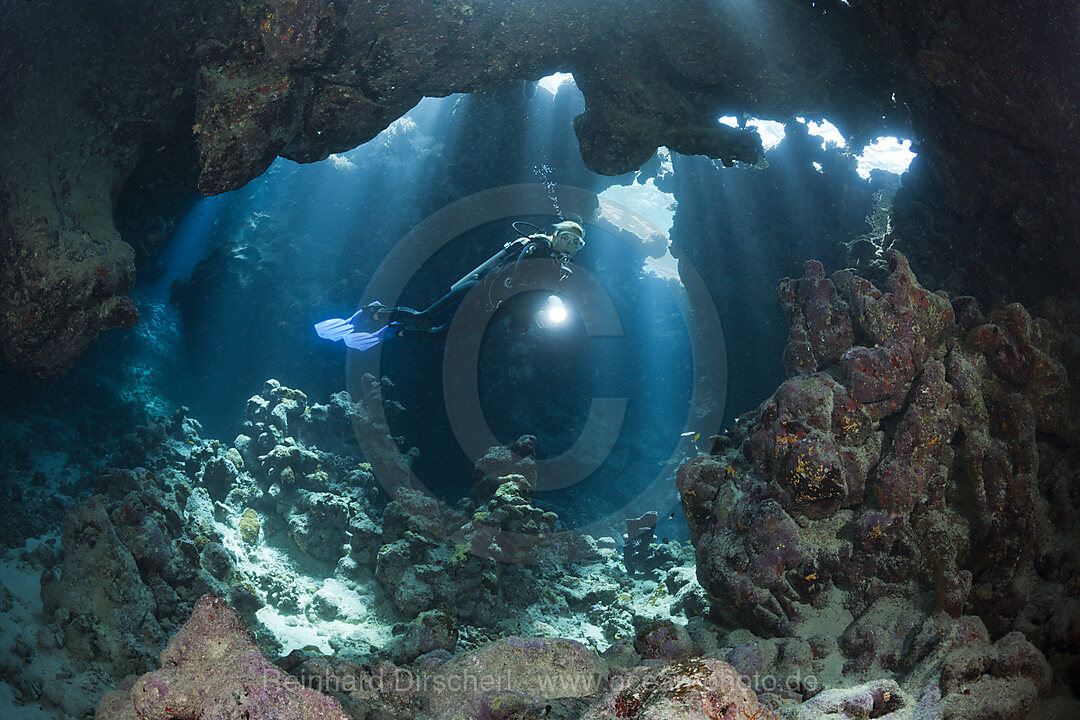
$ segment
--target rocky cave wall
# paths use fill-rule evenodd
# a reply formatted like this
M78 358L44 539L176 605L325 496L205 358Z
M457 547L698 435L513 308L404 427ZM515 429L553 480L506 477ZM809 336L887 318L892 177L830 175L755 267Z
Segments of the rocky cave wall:
M1076 45L1066 34L1078 10L1067 2L1012 4L1007 12L976 1L955 8L907 3L772 0L752 7L696 1L661 6L613 0L595 3L472 2L388 3L274 0L246 4L185 1L148 11L144 3L110 3L106 10L73 3L41 9L25 3L5 2L2 17L14 38L2 51L5 66L17 69L3 80L2 216L4 241L0 309L5 356L18 368L47 377L64 371L104 328L134 324L137 309L124 295L133 283L132 251L115 229L111 204L130 176L213 193L240 186L262 172L277 155L308 162L366 141L424 96L487 90L558 70L573 71L587 105L574 124L585 162L592 169L609 175L636 168L662 143L677 152L755 163L761 154L755 133L716 125L720 112L783 118L795 112L829 116L857 142L887 130L904 133L909 113L927 167L927 183L908 193L911 223L948 260L968 260L974 247L986 247L972 280L1019 260L1020 284L1037 288L1068 254L1075 163ZM952 245L938 242L944 230Z
M902 666L925 618L977 615L995 640L1017 630L1049 657L1058 677L1076 688L1076 467L1077 421L1075 303L1047 303L1038 318L1017 302L985 315L974 298L929 291L920 285L903 254L888 252L892 274L880 288L844 269L827 278L821 262L807 261L802 279L781 281L779 295L791 328L783 360L789 378L729 435L714 438L714 455L696 458L680 468L677 480L697 553L699 579L727 620L768 635L805 637L811 645L836 643L846 658L845 674ZM845 618L840 636L816 635L823 607Z

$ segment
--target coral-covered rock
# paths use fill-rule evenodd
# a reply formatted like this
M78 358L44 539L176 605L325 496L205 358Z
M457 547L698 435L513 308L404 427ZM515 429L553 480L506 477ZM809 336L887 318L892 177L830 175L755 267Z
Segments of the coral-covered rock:
M717 609L752 627L766 628L769 633L789 634L798 615L796 603L800 595L816 591L816 584L793 585L791 581L813 573L815 549L802 539L800 528L776 500L749 502L746 493L762 493L750 482L751 476L735 470L733 463L719 469L715 460L700 458L680 468L677 480L689 517L706 511L714 519L694 538L699 582L714 600L721 599ZM718 474L726 479L711 498L707 494Z
M300 491L296 502L286 518L290 535L301 551L317 559L329 562L336 562L344 553L344 547L348 540L347 533L351 516L357 512L347 498L331 493L317 493Z
M247 543L252 545L257 544L259 538L261 523L257 512L251 508L246 508L240 519L237 527L242 540Z
M314 655L309 657L302 651L296 651L278 661L277 665L285 670L305 687L323 692L337 700L349 718L393 718L397 720L409 720L414 715L414 700L421 688L413 674L385 661L362 664L351 660L329 656Z
M1075 625L1049 608L1073 608L1064 567L1079 571L1072 521L1080 515L1080 497L1066 488L1066 476L1076 477L1075 453L1063 450L1076 436L1077 392L1069 377L1068 332L1060 322L1033 318L1022 306L1013 303L985 316L971 298L958 299L956 311L947 296L921 288L902 254L887 253L893 272L883 290L845 270L834 275L830 286L818 264L807 264L805 279L783 282L780 295L792 323L792 352L806 360L731 436L732 443L714 445L715 455L697 458L680 467L676 479L696 551L698 576L718 613L765 635L807 635L803 621L822 612L852 613L853 621L839 638L845 674L866 680L881 672L903 669L910 643L927 618L978 614L996 638L1021 629L1066 674L1076 666ZM848 343L839 314L848 313L852 330L851 347Z
M857 341L862 343L845 352L840 360L853 398L867 405L875 419L895 412L904 399L916 374L940 343L942 334L954 323L953 309L945 296L927 291L919 285L905 257L894 250L886 254L893 270L885 293L875 288L869 282L846 271L835 273L834 280L848 299Z
M429 715L440 720L456 720L463 717L490 720L507 716L498 709L504 708L514 699L513 706L529 705L531 701L584 697L598 692L606 675L606 664L590 649L574 640L508 637L455 658L441 666L428 680L427 686L446 690L427 694L426 702Z
M837 272L833 279L847 299L851 310L856 339L868 347L875 345L896 346L905 350L916 368L920 368L932 354L941 340L941 336L954 322L954 312L946 294L928 291L919 284L905 256L894 249L885 254L892 270L885 292L876 289L866 281L846 271Z
M912 601L883 598L877 600L854 622L845 630L838 640L840 648L849 659L845 668L845 675L866 676L900 668L912 638L922 624L923 615Z
M398 636L390 652L395 662L406 664L425 654L438 650L454 651L459 635L454 618L448 613L441 610L431 610L420 614L406 625L402 634Z
M528 501L536 487L537 478L535 457L536 437L529 435L522 435L512 446L493 446L475 463L472 486L472 498L477 503L483 503L491 498L507 476L514 475L521 477L520 493Z
M883 436L861 403L849 395L845 387L825 374L819 373L789 380L761 407L758 421L751 434L750 447L761 474L775 479L779 487L778 498L788 512L823 518L841 508L861 501L867 474L877 464Z
M905 700L898 685L892 680L879 680L848 688L827 689L798 707L793 715L796 720L855 720L872 717L892 717L891 713L896 712L906 707Z
M283 438L296 435L298 430L297 424L303 417L307 409L307 396L301 391L287 388L274 379L266 380L261 394L249 399L245 413L244 429L254 436L249 429L253 427L259 427L264 431L271 433L276 443L280 442Z
M212 592L227 597L248 618L264 603L238 570L235 558L215 526L215 507L205 489L180 484L168 488L157 475L140 469L108 471L98 486L109 495L97 495L67 514L64 539L65 554L61 565L42 572L41 595L50 631L73 656L106 662L117 676L147 671L153 663L148 661L170 632L184 622L199 596Z
M219 597L208 595L197 601L191 617L170 641L161 654L161 669L144 675L133 683L104 696L96 716L102 720L166 720L170 718L245 717L254 719L291 718L309 720L344 720L348 718L337 701L302 685L264 658L255 643L254 637L236 613Z
M610 688L599 703L586 712L581 720L605 720L630 717L646 720L690 720L703 717L721 720L739 720L750 717L762 717L764 712L755 695L742 681L736 671L728 664L712 658L692 658L656 667L640 666L624 670L614 670L609 679Z
M785 368L789 376L813 374L836 362L853 343L852 323L846 303L839 298L833 281L825 278L823 265L819 262L812 260L805 263L803 280L784 279L779 286L780 301L786 312L790 333L784 356Z
M155 616L155 597L142 580L135 557L119 537L109 518L103 496L97 495L84 505L66 513L63 538L66 555L59 578L49 570L43 575L41 592L46 620L59 622L57 630L64 638L64 646L77 657L105 662L117 677L144 672L151 667L154 649L163 639L163 632ZM160 552L168 552L163 541L157 546Z
M639 630L634 641L634 648L639 657L646 659L657 659L670 662L688 659L693 653L693 643L687 630L678 624L668 621L661 621L647 625Z
M895 514L907 514L917 505L935 499L939 502L947 483L954 456L951 444L960 422L961 406L953 401L952 387L947 383L945 368L941 362L935 360L927 364L912 392L909 404L896 429L889 455L879 466L874 489L879 507Z
M480 622L491 617L497 603L499 566L494 559L470 553L466 545L448 545L439 502L422 492L401 488L386 509L381 545L376 556L375 576L398 609L409 618L436 607L448 607L456 617Z
M530 481L522 475L514 474L500 478L501 482L489 500L476 509L469 520L453 534L452 539L457 547L471 554L508 564L523 563L532 565L563 562L593 562L600 558L593 539L577 533L556 531L557 516L554 512L546 511L529 504Z
M437 499L421 491L401 487L397 492L394 500L384 509L383 531L387 537L396 538L411 533L434 542L441 540L445 537L445 528L441 517L442 511Z
M1019 720L1032 717L1030 713L1036 703L1049 689L1052 675L1050 667L1043 655L1018 632L1009 633L992 644L985 625L977 617L962 617L940 630L940 639L934 649L911 673L905 681L906 688L917 698L916 705L925 713L936 713L959 720Z
M238 467L230 458L223 456L215 456L204 465L202 473L201 483L215 499L224 499L236 482L240 475Z
M277 483L286 488L290 488L298 484L312 482L311 476L318 472L321 466L318 456L313 452L289 442L288 444L280 444L275 446L265 455L259 457L260 465L268 480L273 483ZM264 438L265 434L260 436L259 443Z
M492 448L477 465L474 488L487 488L478 493L488 498L476 507L467 499L454 508L444 507L438 500L417 489L399 488L384 512L382 544L377 553L375 576L399 610L411 618L431 608L444 608L456 619L478 624L493 621L502 596L513 594L501 586L501 579L510 566L521 564L543 568L555 568L564 563L595 563L602 558L592 537L557 529L558 515L531 505L529 499L535 486L532 436L523 436L513 448ZM516 472L493 479L490 474L510 468L530 472L530 477ZM574 603L573 591L567 591Z

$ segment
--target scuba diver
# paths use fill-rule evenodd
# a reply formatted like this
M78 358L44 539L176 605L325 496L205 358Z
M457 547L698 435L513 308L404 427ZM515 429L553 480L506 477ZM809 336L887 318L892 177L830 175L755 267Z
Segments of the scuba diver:
M545 234L541 228L523 221L516 221L511 225L520 236L504 245L502 249L451 286L448 292L422 311L406 307L388 307L376 301L360 309L348 319L329 319L315 324L315 330L320 337L332 341L342 340L348 347L358 350L366 350L387 339L407 334L442 335L448 330L455 308L469 291L483 283L487 288L490 312L498 309L509 290L523 282L523 262L535 259L550 259L554 268L560 274L558 280L565 280L572 272L567 265L584 245L584 232L581 225L572 221L562 221L553 225L551 234ZM518 225L530 227L537 232L526 234Z

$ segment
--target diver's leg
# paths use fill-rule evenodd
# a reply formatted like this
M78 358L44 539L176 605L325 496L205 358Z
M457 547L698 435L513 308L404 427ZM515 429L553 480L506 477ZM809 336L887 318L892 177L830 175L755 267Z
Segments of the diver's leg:
M421 315L419 311L406 307L388 307L376 301L361 308L345 322L359 330L373 330L393 322L408 324L412 323L415 318Z
M401 307L386 308L379 312L376 317L381 321L386 322L396 322L408 326L422 320L424 313L408 307L401 306Z
M443 333L453 314L453 310L465 295L480 282L476 280L463 284L447 293L441 297L424 310L414 315L413 322L407 323L411 328L430 333ZM445 318L440 324L439 320L441 316Z
M462 284L444 295L429 306L422 314L427 317L431 317L438 314L446 308L455 305L473 288L479 284L479 280L473 280Z
M479 281L473 281L462 285L442 296L427 308L421 311L402 306L388 307L376 302L362 308L348 321L350 325L356 325L365 320L373 327L379 325L385 327L392 326L393 334L416 333L431 335L440 335L445 333L448 328L450 317L440 323L438 317L457 304L468 291L477 285Z

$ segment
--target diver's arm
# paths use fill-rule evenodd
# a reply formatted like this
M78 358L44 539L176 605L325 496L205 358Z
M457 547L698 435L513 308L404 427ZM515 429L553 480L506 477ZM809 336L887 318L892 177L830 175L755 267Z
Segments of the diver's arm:
M532 236L520 251L515 260L514 275L517 275L522 261L531 259L548 258L552 257L550 240L545 236Z

